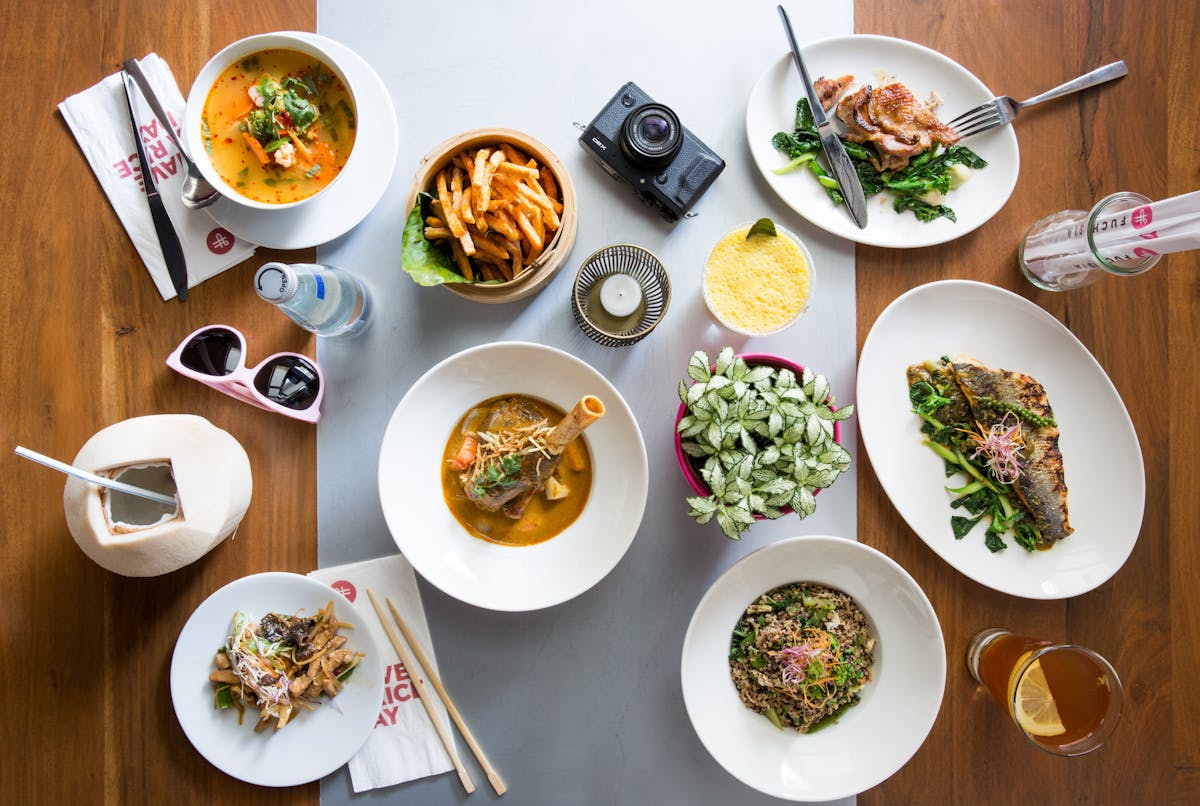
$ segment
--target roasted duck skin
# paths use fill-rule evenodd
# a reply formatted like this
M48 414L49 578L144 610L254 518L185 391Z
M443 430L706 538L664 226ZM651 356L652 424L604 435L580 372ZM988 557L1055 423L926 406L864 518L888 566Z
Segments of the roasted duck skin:
M939 104L936 100L919 101L905 85L898 82L892 82L876 88L866 85L843 97L837 105L837 115L847 127L846 139L852 142L873 144L879 157L871 161L878 171L897 171L906 167L910 159L939 144L947 147L958 142L960 138L956 132L937 118L936 109Z
M848 85L853 82L855 76L847 74L834 79L830 79L823 76L817 79L814 84L818 99L823 109L828 112L834 105L837 99L845 90Z
M1053 423L1053 414L1043 386L1031 376L1002 369L991 369L970 358L951 362L950 368L972 411L975 421L986 429L1004 417L1009 407L1020 407L1041 418L1044 424L1033 424L1022 417L1021 428L1024 446L1017 458L1022 471L1012 486L1041 535L1040 544L1046 547L1070 535L1074 531L1069 523L1063 458L1059 446L1059 429Z

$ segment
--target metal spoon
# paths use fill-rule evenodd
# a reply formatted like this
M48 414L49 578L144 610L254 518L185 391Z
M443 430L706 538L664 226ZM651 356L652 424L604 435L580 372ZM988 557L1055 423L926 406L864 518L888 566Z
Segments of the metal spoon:
M150 500L164 505L174 507L178 505L176 497L155 491L149 490L95 474L17 445L14 451L17 455L88 482L120 492Z
M220 196L219 192L205 179L177 136L168 116L163 108L136 59L130 59L124 63L123 68L134 80L157 118L182 155L187 167L187 174L182 187L182 202L188 209L197 209L213 204Z

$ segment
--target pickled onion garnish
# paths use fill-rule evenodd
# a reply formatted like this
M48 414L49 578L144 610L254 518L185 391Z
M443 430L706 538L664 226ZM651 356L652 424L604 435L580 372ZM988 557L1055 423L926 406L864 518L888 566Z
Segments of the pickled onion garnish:
M1020 418L1010 410L1000 420L985 431L978 423L979 432L970 432L969 436L977 447L971 455L972 459L984 459L986 467L994 478L1002 483L1009 484L1017 480L1021 472L1018 456L1024 444L1022 439Z

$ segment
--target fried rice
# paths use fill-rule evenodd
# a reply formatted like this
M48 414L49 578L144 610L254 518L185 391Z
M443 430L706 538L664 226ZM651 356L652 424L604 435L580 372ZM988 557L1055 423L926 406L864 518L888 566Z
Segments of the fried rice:
M729 659L731 675L740 698L747 707L767 717L777 728L792 727L803 733L825 726L860 699L859 692L870 679L875 640L870 634L865 614L850 596L838 590L813 583L799 582L781 586L759 596L746 610L733 630Z

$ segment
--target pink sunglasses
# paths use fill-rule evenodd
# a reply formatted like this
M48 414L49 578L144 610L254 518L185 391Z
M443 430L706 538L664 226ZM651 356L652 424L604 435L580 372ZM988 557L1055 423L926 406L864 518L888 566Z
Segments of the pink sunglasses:
M323 397L324 383L322 372L316 362L300 354L285 352L273 354L252 368L247 368L245 336L235 328L224 325L210 325L198 329L184 339L166 360L166 364L178 373L251 405L315 424L320 418L319 408Z

